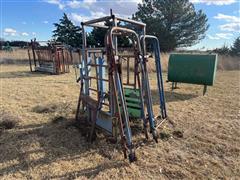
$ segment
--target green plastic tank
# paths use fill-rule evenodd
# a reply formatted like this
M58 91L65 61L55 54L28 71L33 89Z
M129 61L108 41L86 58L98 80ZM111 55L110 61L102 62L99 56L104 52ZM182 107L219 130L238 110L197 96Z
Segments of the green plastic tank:
M168 66L168 81L173 82L188 83L192 84L207 85L212 86L214 82L217 66L217 55L215 54L170 54Z

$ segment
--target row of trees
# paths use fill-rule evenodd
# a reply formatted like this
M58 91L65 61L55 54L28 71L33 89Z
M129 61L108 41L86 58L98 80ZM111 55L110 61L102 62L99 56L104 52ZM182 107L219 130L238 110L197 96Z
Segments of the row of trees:
M220 54L228 55L239 56L240 56L240 36L237 38L236 38L232 46L230 47L229 47L225 45L222 46L224 47L214 49L213 52Z
M28 42L24 41L5 41L4 39L0 39L0 49L1 49L6 46L17 47L21 47L22 48L28 46Z
M55 28L56 28L53 32L53 37L56 41L65 43L72 46L73 47L81 47L82 41L82 36L81 29L79 26L75 26L65 13L64 13L62 18L59 21L59 23L54 23ZM95 28L89 33L87 33L87 44L91 46L101 47L104 46L104 40L107 30L102 28ZM119 42L120 46L128 47L130 44L129 40L126 38L119 38ZM105 22L106 25L110 25L110 22Z
M156 36L159 39L162 51L171 51L179 47L188 47L196 44L205 37L205 34L209 27L207 22L208 20L206 15L202 10L197 11L192 3L187 0L143 0L143 3L138 5L138 9L136 13L132 15L132 19L144 22L147 26L146 30L148 34ZM81 47L82 41L82 37L81 28L73 24L73 23L64 12L63 17L59 21L59 23L54 23L55 29L53 32L53 38L57 41L65 43L74 47ZM93 28L93 30L87 34L87 44L93 46L99 47L104 46L104 37L106 33L106 29L97 28ZM231 48L225 47L220 48L215 50L215 52L226 54L228 53L235 54L239 54L239 37L234 43L234 44ZM126 47L131 45L131 41L127 38L119 38L118 41L120 46ZM27 42L17 41L12 42L8 42L10 46L18 46L22 47L27 45ZM120 26L125 26L129 27L129 24L117 24ZM105 22L105 24L111 26L111 22Z
M207 23L208 20L205 14L201 11L196 11L193 4L187 0L143 0L143 3L138 5L138 10L134 15L133 13L132 19L144 22L147 26L147 34L155 35L159 40L161 44L162 51L169 51L173 50L178 47L186 47L191 46L197 43L205 37L205 33L209 27ZM58 41L66 43L74 47L78 47L82 44L81 33L81 29L79 26L75 26L69 19L65 13L59 23L55 23L56 30L53 31L53 37ZM104 37L106 30L98 28L95 28L87 35L88 45L103 46L104 42ZM120 46L129 46L130 42L127 38L123 38L119 40ZM109 25L110 22L104 22Z

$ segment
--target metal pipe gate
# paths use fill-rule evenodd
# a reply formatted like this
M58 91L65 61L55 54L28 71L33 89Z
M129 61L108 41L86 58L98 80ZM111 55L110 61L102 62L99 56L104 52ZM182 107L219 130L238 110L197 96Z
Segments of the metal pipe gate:
M159 43L157 37L145 35L145 31L146 25L143 23L118 17L110 13L112 15L82 23L82 29L83 45L81 50L82 60L79 65L80 75L78 81L81 85L76 115L76 120L81 122L82 126L87 124L91 127L88 131L88 140L93 141L96 137L96 128L102 129L113 138L116 142L120 139L122 145L125 158L129 158L130 162L135 161L136 158L130 122L137 118L142 120L145 136L148 140L148 133L150 132L157 143L158 139L157 127L167 116L164 94L164 90L162 76ZM147 38L153 45L153 49L155 56L155 60L161 118L161 121L154 115L150 85L148 74L148 60L146 48L146 42ZM102 48L87 48L87 43L85 26L106 28L107 32L105 36L105 46ZM132 47L128 48L122 48L118 47L118 37L126 37L132 40ZM96 23L105 22L106 21L112 22L110 26L103 26ZM83 123L80 117L81 113L87 114L87 118ZM117 26L120 22L128 24L128 28ZM130 28L132 25L133 29Z
M65 48L63 44L55 42L39 41L38 43L35 38L33 41L32 39L28 50L29 62L30 70L31 72L36 71L44 72L54 74L70 73L69 64L73 62L72 61L72 52L66 48ZM46 46L40 46L40 43L44 43L48 45Z

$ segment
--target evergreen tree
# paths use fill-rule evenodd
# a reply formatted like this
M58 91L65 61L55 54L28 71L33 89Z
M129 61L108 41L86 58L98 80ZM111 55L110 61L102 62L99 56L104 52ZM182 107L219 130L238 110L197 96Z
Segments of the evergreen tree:
M95 40L95 46L98 47L102 47L104 46L104 42L105 36L107 32L107 29L99 28L97 27L92 30L91 35L88 36L91 37ZM131 46L130 43L129 39L126 37L118 37L118 46L121 47L127 47ZM111 22L105 22L105 25L110 27L112 26ZM126 27L122 25L121 26L119 22L118 26L122 27Z
M3 38L0 38L0 49L1 51L4 45L4 41L5 42Z
M234 42L232 47L231 48L231 54L234 55L240 56L240 37L236 38L236 40Z
M96 48L97 47L103 47L104 45L105 34L107 33L107 29L99 28L93 28L93 29L91 33L91 38L92 36L95 41Z
M228 46L225 44L220 48L217 48L212 51L215 53L217 53L223 55L229 55L230 50Z
M56 41L64 43L73 47L80 47L82 43L82 38L81 29L79 26L75 26L67 16L64 12L63 18L59 20L59 23L54 23L55 28L56 28L53 32L53 38L57 39L56 40Z
M174 49L177 47L187 47L196 44L205 37L205 33L209 27L207 23L208 19L202 10L196 11L193 4L188 1L190 0L143 0L143 3L138 5L138 11L133 15L133 19L137 20L141 20L142 22L146 23L147 27L147 34L149 34L157 36L160 42L161 49L165 51L169 51Z

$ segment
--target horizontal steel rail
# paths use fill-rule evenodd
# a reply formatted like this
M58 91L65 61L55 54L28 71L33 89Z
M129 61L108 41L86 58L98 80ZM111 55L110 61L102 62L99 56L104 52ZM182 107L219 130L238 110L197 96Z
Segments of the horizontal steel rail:
M133 20L125 18L115 16L115 17L117 20L129 23L142 27L145 27L147 25L144 23Z
M107 16L100 18L96 19L83 22L80 24L84 26L85 24L85 26L89 26L89 25L101 22L104 22L111 19L113 17L111 16Z
M108 82L109 80L108 79L98 78L91 76L85 76L85 79L91 79L100 80Z

